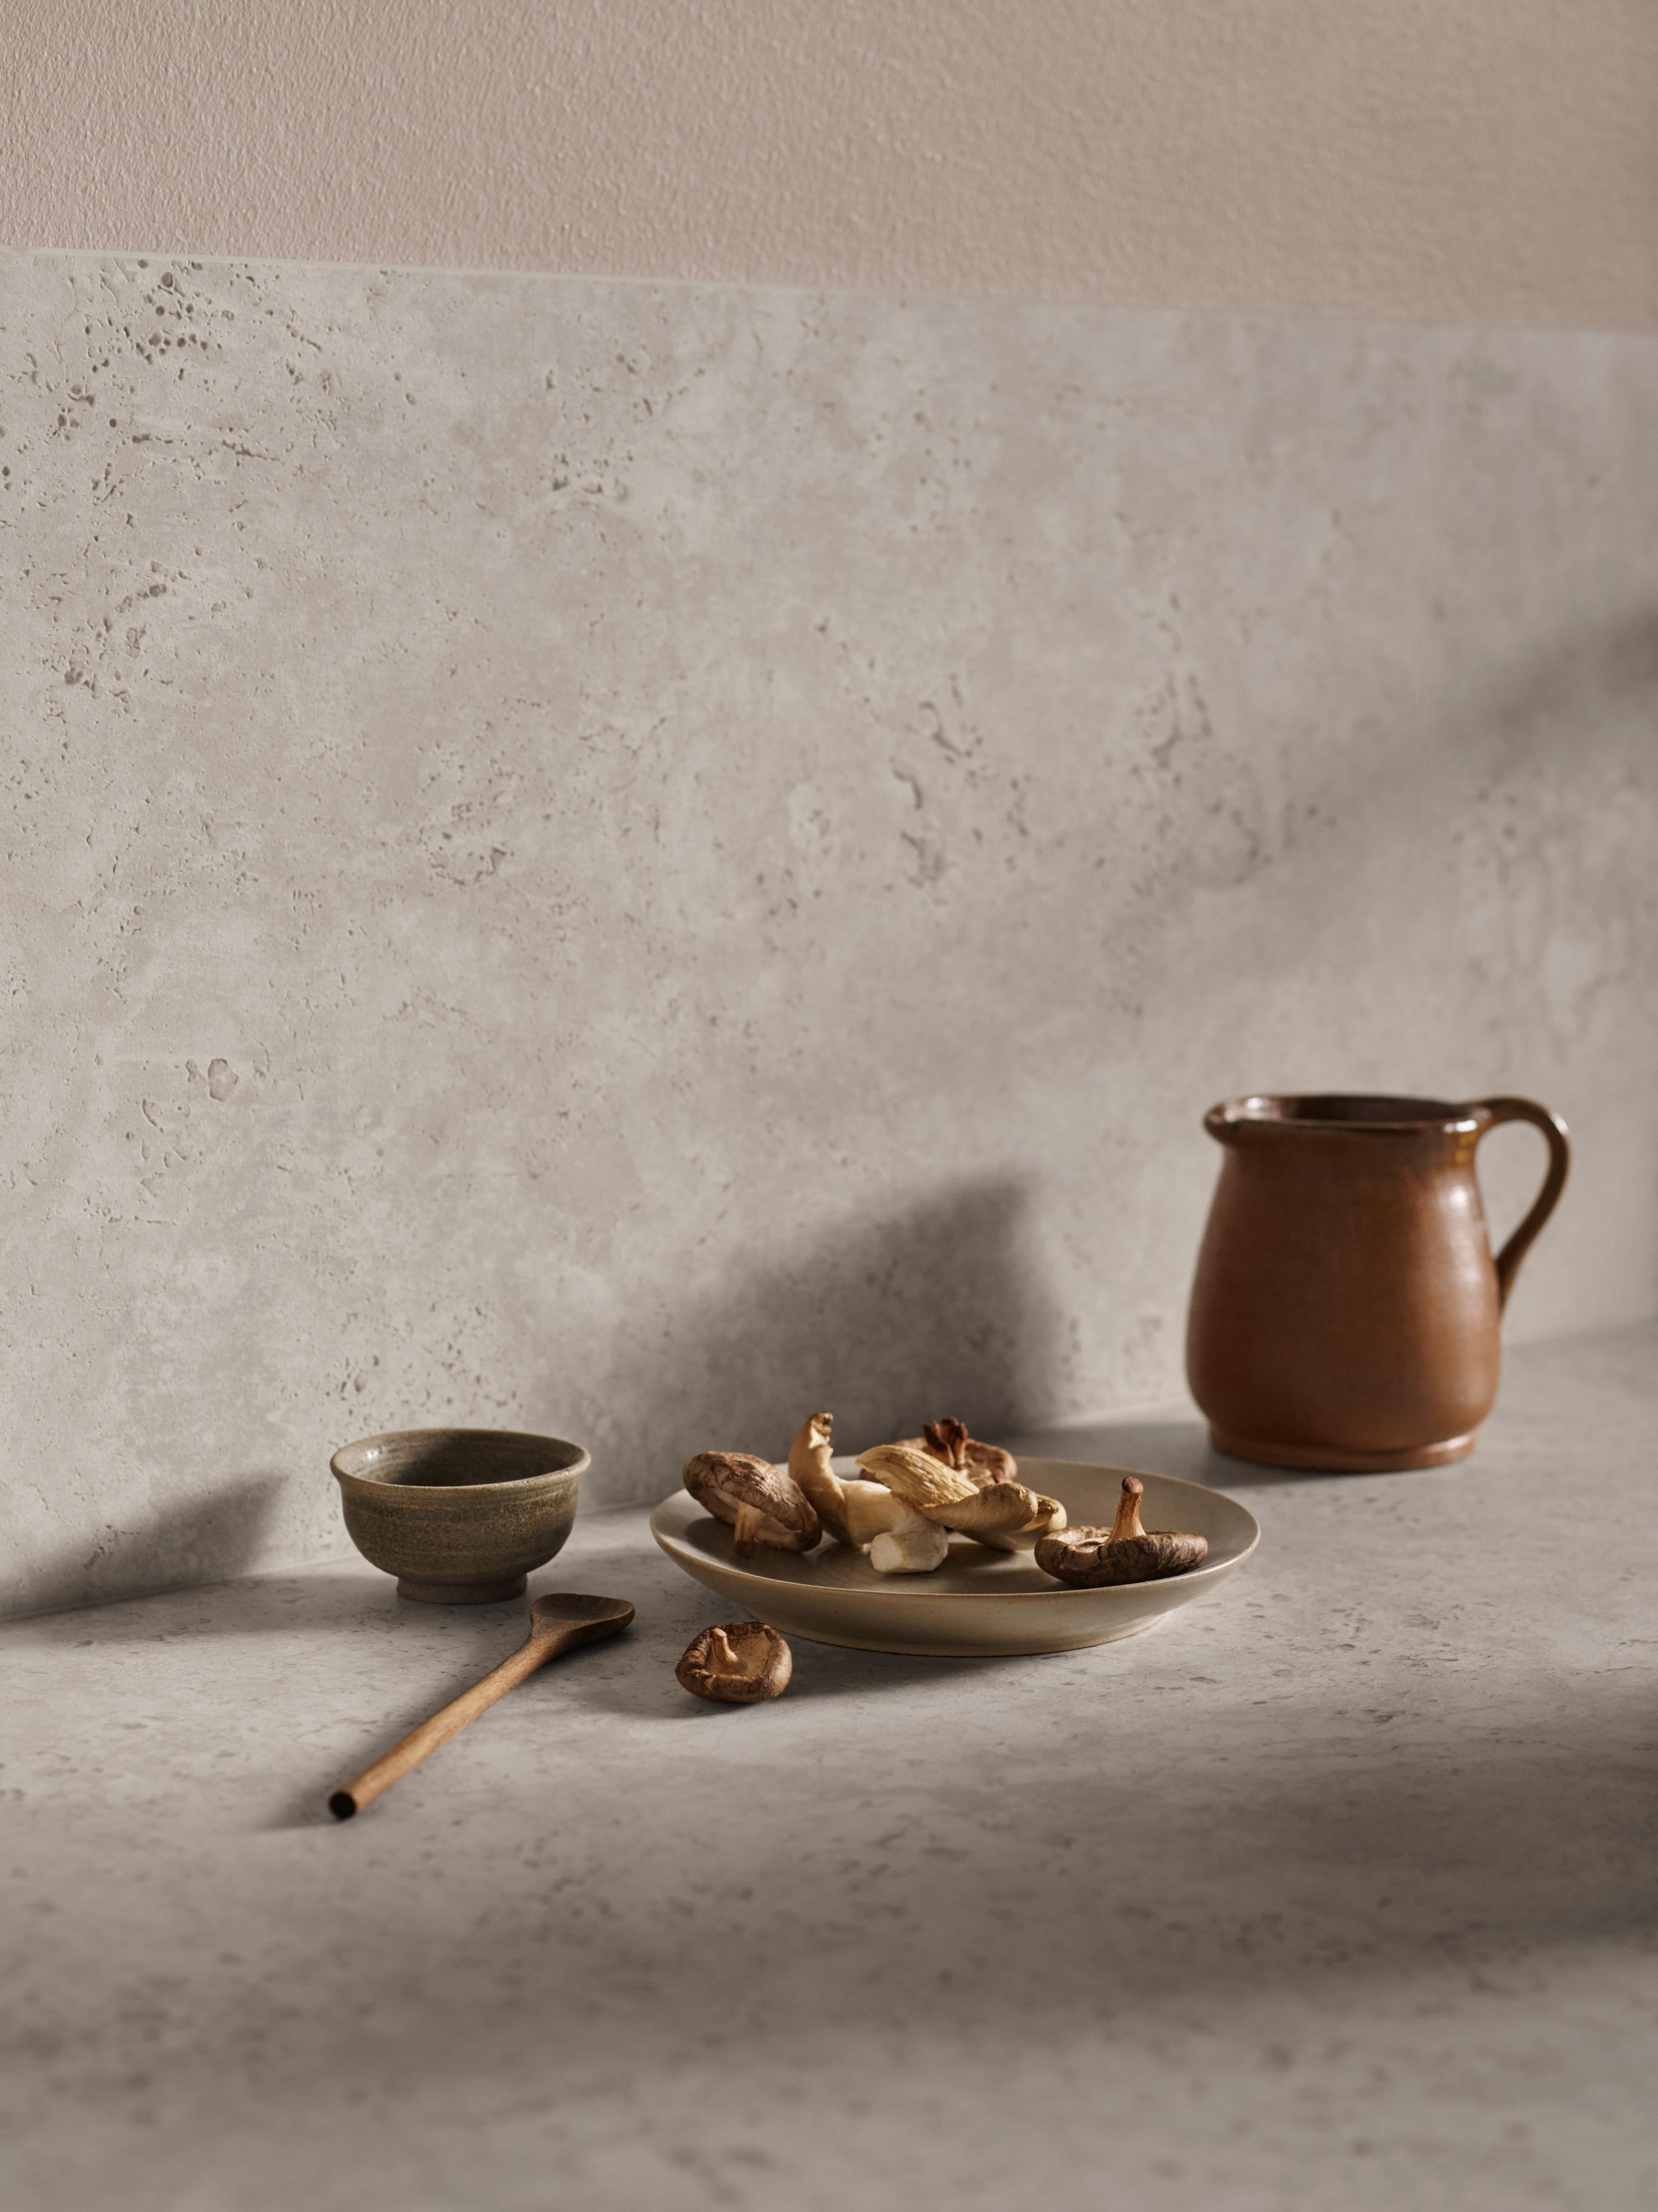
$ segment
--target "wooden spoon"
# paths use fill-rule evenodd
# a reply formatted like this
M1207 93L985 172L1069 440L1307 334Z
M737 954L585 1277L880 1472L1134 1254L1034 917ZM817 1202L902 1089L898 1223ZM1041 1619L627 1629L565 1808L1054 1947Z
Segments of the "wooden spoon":
M562 1592L537 1599L531 1608L531 1633L524 1645L463 1694L410 1732L384 1756L337 1790L329 1799L329 1810L340 1820L351 1818L512 1689L552 1658L625 1629L635 1618L635 1607L626 1601Z

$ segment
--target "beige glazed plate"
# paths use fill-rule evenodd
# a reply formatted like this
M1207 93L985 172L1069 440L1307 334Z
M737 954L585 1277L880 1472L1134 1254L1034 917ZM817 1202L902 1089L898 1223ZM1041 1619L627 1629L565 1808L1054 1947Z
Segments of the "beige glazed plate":
M652 1534L669 1558L694 1578L786 1633L836 1645L921 1656L1007 1656L1077 1649L1135 1634L1212 1589L1245 1560L1259 1541L1259 1526L1246 1508L1218 1492L1173 1478L1117 1468L1021 1457L1018 1480L1039 1492L1060 1498L1073 1525L1110 1525L1125 1474L1136 1473L1145 1487L1141 1516L1146 1528L1199 1533L1210 1542L1206 1562L1194 1571L1158 1581L1111 1588L1070 1589L1043 1575L1029 1553L1010 1554L953 1539L945 1565L928 1575L882 1576L863 1555L827 1542L805 1556L759 1547L748 1561L735 1558L731 1527L712 1517L683 1490L662 1501L651 1517ZM858 1473L850 1459L835 1463L847 1476Z

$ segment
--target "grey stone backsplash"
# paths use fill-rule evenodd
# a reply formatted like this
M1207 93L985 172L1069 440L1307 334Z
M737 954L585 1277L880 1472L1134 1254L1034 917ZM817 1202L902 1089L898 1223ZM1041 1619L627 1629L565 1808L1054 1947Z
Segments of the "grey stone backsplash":
M1510 1328L1533 1336L1636 1319L1658 1299L1658 339L591 282L36 254L0 259L7 1233L0 1261L5 1609L25 1612L339 1550L330 1449L377 1427L459 1420L557 1431L590 1445L593 1503L653 1497L701 1446L779 1451L805 1412L829 1405L853 1447L947 1409L993 1434L1160 1401L1178 1389L1184 1300L1216 1159L1198 1124L1214 1097L1246 1088L1343 1087L1538 1094L1573 1123L1577 1171L1520 1285ZM1524 1133L1491 1141L1492 1212L1506 1226L1541 1165Z

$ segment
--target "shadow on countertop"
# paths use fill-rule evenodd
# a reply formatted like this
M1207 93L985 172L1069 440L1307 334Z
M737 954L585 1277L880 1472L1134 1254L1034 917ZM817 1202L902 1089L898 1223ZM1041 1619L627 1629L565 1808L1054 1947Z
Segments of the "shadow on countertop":
M1017 1455L1072 1460L1159 1474L1224 1491L1292 1487L1331 1479L1327 1474L1269 1467L1240 1460L1216 1450L1210 1443L1206 1425L1198 1416L1172 1411L1167 1413L1140 1413L1024 1434L1011 1442Z

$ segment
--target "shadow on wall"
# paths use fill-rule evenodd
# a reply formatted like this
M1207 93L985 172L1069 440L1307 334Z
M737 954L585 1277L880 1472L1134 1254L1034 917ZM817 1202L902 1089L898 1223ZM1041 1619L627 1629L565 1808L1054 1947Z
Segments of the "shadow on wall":
M230 1479L207 1493L162 1507L140 1528L108 1528L88 1535L0 1589L0 1618L21 1618L226 1580L250 1571L258 1565L284 1480L278 1474L265 1472Z
M620 1349L610 1391L580 1424L597 1441L588 1506L652 1501L675 1486L685 1459L701 1448L745 1449L783 1457L792 1434L811 1411L834 1411L841 1449L854 1450L914 1430L937 1413L959 1412L980 1434L995 1434L1036 1419L1055 1401L1052 1386L1065 1326L1042 1284L1023 1227L1028 1199L1017 1183L974 1185L823 1239L807 1257L787 1266L750 1265L724 1297L688 1310L662 1347L641 1341ZM94 1530L0 1588L0 1618L16 1619L232 1579L258 1566L285 1480L263 1471L234 1479L200 1496L161 1508L143 1528ZM556 1373L544 1384L544 1402L558 1403L562 1382Z
M1017 1181L974 1184L929 1200L901 1214L847 1227L822 1239L795 1262L750 1266L716 1304L687 1311L661 1347L637 1347L639 1395L612 1422L600 1422L606 1503L653 1499L673 1486L686 1457L700 1449L743 1449L781 1457L801 1420L820 1408L834 1413L837 1449L851 1452L915 1430L923 1419L957 1412L977 1433L992 1435L1036 1419L1055 1402L1057 1369L1066 1345L1065 1322L1043 1285L1027 1230L1028 1194Z
M1558 744L1564 732L1580 738L1586 731L1625 744L1632 757L1645 754L1649 730L1644 723L1620 725L1613 733L1585 717L1584 709L1596 702L1618 706L1640 701L1658 690L1658 610L1645 606L1611 617L1592 631L1558 641L1540 650L1530 666L1515 676L1494 700L1494 721L1516 751L1528 757Z

